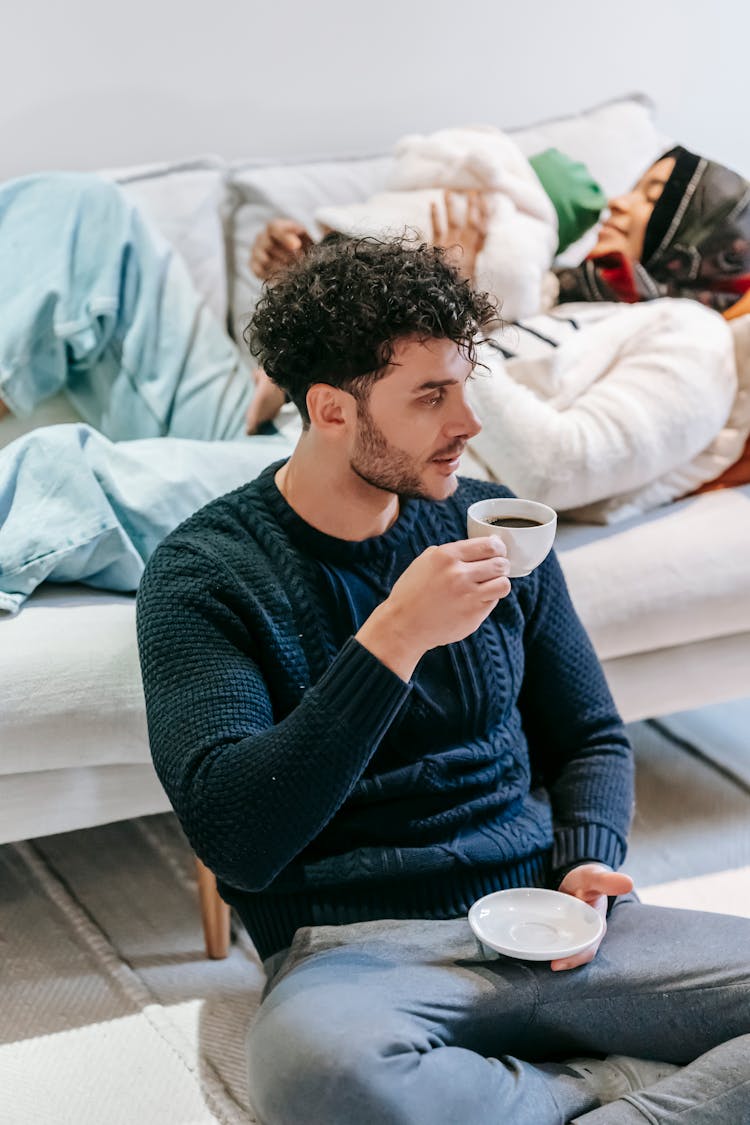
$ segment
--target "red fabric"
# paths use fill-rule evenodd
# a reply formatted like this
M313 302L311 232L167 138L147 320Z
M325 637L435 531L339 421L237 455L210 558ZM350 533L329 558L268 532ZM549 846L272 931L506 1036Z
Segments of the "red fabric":
M750 436L738 460L730 466L718 477L713 480L706 482L695 491L692 495L728 487L734 487L750 483ZM724 312L725 319L730 320L746 315L750 315L750 278L746 277L740 280L747 282L743 296L729 309Z
M604 283L612 289L618 300L629 303L636 303L641 299L637 286L632 262L621 253L613 253L600 258L590 258L599 264L600 275Z
M715 288L721 292L737 293L743 295L750 290L750 275L743 275L742 277L730 278L716 283Z
M735 487L750 483L750 436L740 457L734 464L730 466L718 477L711 481L706 482L689 495L695 495L705 492L731 487Z

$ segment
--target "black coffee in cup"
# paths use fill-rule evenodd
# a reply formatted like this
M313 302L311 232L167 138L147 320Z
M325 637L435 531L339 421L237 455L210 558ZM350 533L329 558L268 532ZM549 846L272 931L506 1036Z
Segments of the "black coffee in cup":
M542 522L537 520L517 517L506 517L499 516L487 518L484 522L496 526L511 528L520 528L542 526Z

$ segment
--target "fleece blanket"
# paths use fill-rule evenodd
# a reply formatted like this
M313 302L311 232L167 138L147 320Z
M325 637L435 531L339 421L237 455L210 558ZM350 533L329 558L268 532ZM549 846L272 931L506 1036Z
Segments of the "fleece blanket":
M486 243L477 260L475 279L478 287L499 296L503 318L513 319L534 314L545 304L549 268L558 243L557 214L533 169L513 140L491 125L441 130L430 135L407 135L396 145L393 168L385 192L374 195L364 203L320 208L315 219L324 226L351 236L396 236L411 232L417 237L431 242L431 203L441 206L445 188L463 192L474 189L489 193L490 216Z
M582 330L567 337L559 347L543 349L534 357L505 358L496 346L512 341L514 328L506 329L481 346L481 368L471 384L469 397L484 426L470 447L490 475L525 497L540 500L576 519L608 523L632 516L682 496L714 477L738 457L744 443L750 364L745 363L739 384L732 332L720 315L690 300L666 299L637 305L564 306L565 317L572 313ZM544 336L544 316L527 322Z

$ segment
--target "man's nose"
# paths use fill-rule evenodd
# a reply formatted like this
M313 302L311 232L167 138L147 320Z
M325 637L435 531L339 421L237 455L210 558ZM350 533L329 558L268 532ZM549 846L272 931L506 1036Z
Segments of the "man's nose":
M461 407L455 418L450 423L449 429L452 436L462 436L468 438L474 437L481 431L482 427L481 422L466 398L461 401Z

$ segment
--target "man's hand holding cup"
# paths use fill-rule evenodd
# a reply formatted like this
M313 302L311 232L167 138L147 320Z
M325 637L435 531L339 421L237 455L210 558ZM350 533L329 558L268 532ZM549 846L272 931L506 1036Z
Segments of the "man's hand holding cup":
M413 561L394 585L388 597L370 616L356 635L358 640L401 678L408 681L421 657L431 649L459 641L473 633L510 591L509 564L506 547L498 536L489 536L430 547Z

